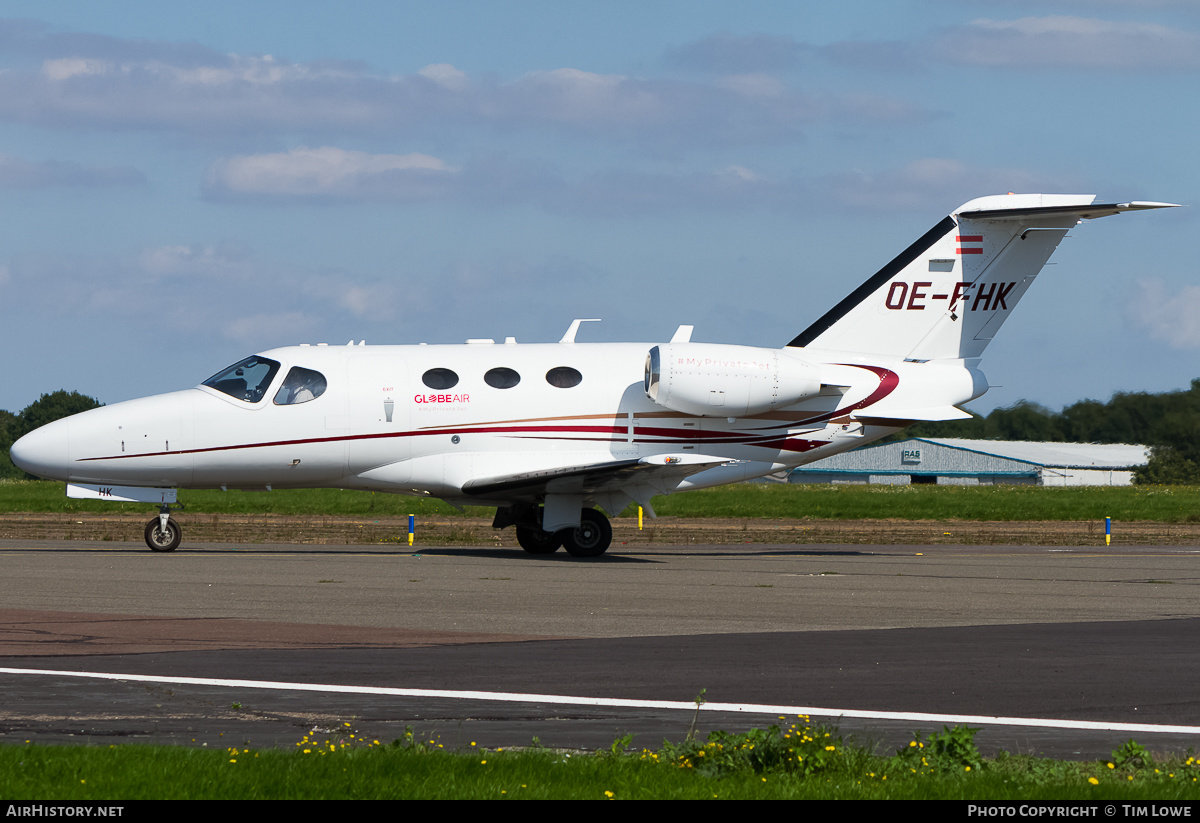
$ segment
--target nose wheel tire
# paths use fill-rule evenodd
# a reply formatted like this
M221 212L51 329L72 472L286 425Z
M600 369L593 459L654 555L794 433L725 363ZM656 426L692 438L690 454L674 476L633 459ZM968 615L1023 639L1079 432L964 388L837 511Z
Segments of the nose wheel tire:
M516 530L516 535L519 545L528 553L538 555L552 554L562 546L562 538L556 533L547 532L537 528L518 526Z
M179 545L182 538L182 531L179 525L172 519L168 519L164 530L157 516L148 522L145 531L145 541L151 550L157 552L173 552Z
M557 533L568 553L573 557L590 558L601 556L609 547L612 539L612 528L607 518L600 512L594 509L582 509L580 526L573 529L565 529Z

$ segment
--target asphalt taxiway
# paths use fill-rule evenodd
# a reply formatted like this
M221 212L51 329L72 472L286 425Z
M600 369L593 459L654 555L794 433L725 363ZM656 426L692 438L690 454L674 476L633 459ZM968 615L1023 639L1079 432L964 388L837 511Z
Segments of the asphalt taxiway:
M1200 743L1200 700L1194 689L1200 664L1200 552L1187 547L823 546L618 546L596 562L486 548L186 544L174 554L154 555L138 543L0 541L5 572L0 587L0 742L173 742L200 745L291 746L313 729L333 736L347 729L386 742L411 729L451 747L529 745L599 748L630 732L636 745L652 746L696 728L742 729L781 721L773 709L818 708L842 717L817 717L884 749L960 718L973 718L981 748L1100 758L1131 736L1147 746L1178 751ZM705 707L695 719L694 699L703 692Z

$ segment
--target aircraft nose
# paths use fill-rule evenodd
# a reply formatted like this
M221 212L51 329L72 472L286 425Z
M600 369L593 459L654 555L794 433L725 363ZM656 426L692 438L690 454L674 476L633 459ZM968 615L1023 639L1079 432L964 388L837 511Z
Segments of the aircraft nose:
M10 450L10 458L17 467L31 474L48 479L67 480L69 457L69 423L65 420L59 420L41 427L23 436L14 443Z

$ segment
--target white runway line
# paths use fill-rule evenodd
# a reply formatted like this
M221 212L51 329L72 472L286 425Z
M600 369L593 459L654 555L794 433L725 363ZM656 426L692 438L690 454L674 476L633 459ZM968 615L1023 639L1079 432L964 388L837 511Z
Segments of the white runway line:
M0 674L70 677L165 684L211 686L230 688L303 691L339 694L355 694L571 705L622 708L643 708L696 711L695 701L666 701L456 690L442 690L315 684L288 682L29 669L0 667ZM1200 735L1200 726L1192 726L989 716L834 709L804 706L705 702L700 705L701 712L725 712L772 715L806 715L811 717L852 718L954 724L969 724L1110 731Z

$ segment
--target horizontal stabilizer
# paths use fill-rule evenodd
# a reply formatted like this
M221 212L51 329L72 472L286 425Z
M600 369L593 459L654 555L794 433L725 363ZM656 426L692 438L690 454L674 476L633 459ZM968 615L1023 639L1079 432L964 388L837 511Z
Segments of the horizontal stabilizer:
M1031 217L1050 217L1060 215L1074 215L1081 219L1091 219L1108 216L1126 211L1179 207L1179 204L1164 203L1149 201L1133 201L1126 203L1089 204L1085 206L1069 205L1035 206L1011 208L968 209L965 207L954 213L958 216L970 219L1003 220L1013 220ZM973 201L966 206L985 201L1001 201L1007 196L994 196Z

